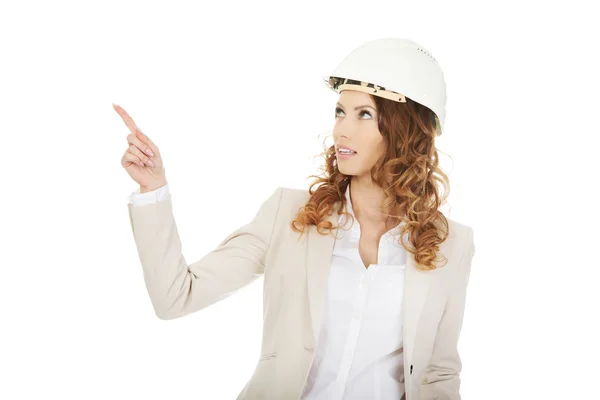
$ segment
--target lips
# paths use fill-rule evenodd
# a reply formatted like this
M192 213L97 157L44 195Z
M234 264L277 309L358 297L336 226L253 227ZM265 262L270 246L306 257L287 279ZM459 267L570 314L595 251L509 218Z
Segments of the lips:
M356 153L341 153L338 151L336 155L336 158L339 160L349 159L349 158L353 157L358 154Z

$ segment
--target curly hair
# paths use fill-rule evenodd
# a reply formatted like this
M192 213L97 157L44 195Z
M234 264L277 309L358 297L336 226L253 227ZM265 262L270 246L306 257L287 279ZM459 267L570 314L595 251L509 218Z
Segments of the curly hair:
M438 210L447 198L450 186L448 177L439 166L438 152L435 146L435 131L437 120L434 113L428 108L407 98L404 104L369 94L375 103L378 110L378 128L384 140L386 151L376 162L370 171L372 180L375 185L382 188L385 194L382 211L386 217L386 227L390 217L396 226L402 222L399 244L413 255L418 269L426 271L437 269L433 262L438 261L437 254L440 245L448 236L448 219ZM314 224L318 233L325 235L341 226L334 226L324 219L326 215L331 214L334 203L340 200L341 206L337 213L346 215L354 220L352 215L343 210L346 202L344 194L350 182L350 177L338 171L334 145L327 148L323 143L324 151L318 155L324 158L323 175L309 175L316 179L310 184L309 193L310 197L306 205L300 208L291 224L291 228L302 236L306 227ZM408 248L403 239L406 233L413 248ZM436 182L440 182L444 190L440 195ZM383 211L390 209L391 213Z

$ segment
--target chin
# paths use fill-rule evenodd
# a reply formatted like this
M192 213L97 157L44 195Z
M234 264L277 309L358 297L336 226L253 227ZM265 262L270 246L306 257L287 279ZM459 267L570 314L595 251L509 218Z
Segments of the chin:
M338 169L341 173L345 175L350 176L356 175L355 171L350 170L352 169L346 168L340 168L338 163Z

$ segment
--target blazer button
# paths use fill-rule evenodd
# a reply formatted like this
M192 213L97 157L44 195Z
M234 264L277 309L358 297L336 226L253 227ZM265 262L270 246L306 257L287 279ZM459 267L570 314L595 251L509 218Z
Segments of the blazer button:
M422 382L423 384L427 384L427 378L425 378L427 377L423 378Z

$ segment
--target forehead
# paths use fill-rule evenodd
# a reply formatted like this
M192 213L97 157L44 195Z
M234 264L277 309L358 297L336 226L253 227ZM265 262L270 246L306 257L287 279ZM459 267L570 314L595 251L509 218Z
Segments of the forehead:
M342 90L339 94L338 101L344 105L350 107L367 104L375 107L375 104L371 98L368 94L360 91L352 90Z

